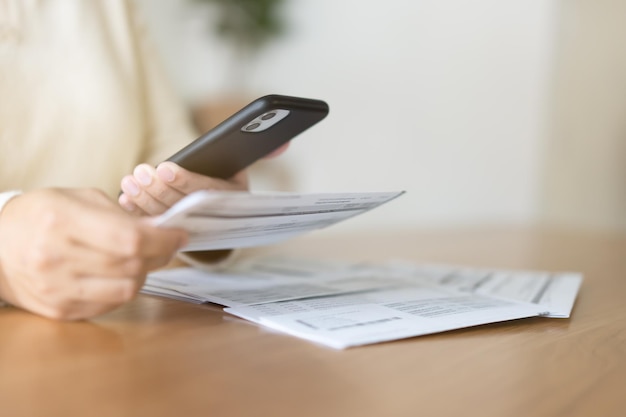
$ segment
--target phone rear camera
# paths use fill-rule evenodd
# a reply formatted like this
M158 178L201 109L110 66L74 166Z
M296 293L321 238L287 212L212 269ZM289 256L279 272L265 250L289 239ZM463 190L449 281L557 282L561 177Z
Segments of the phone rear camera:
M239 130L245 132L256 133L265 131L281 121L289 115L290 111L283 109L273 109L259 115L253 119L246 122L242 124Z
M252 123L248 125L245 128L246 131L251 131L256 129L262 124L258 123Z

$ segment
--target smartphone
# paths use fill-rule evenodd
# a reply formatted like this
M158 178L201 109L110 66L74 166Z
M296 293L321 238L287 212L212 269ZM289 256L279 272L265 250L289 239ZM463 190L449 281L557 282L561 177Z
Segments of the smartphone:
M267 155L326 117L329 111L328 104L320 100L279 95L266 95L255 100L221 123L167 159L191 171L212 177L227 179L259 159Z

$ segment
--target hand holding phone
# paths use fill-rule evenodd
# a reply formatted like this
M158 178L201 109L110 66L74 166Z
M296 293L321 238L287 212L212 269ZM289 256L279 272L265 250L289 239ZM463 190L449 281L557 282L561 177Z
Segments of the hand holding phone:
M141 165L136 168L134 176L126 176L122 182L123 193L119 199L120 204L129 211L147 214L159 214L185 195L203 188L227 188L227 181L256 161L270 154L307 129L326 117L329 110L325 102L318 100L278 95L268 95L254 101L167 159L196 174L197 181L187 181L184 190L175 181L171 183L156 181L147 185L141 185L136 177L140 174L149 174L156 178L156 172L153 167ZM141 189L138 195L128 195L127 188L129 180ZM203 184L194 189L190 184ZM168 164L162 164L159 169L165 168Z

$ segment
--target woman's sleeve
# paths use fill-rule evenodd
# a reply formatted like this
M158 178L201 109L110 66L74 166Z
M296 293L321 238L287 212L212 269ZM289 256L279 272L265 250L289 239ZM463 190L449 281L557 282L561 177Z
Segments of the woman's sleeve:
M13 198L21 194L21 191L15 190L10 191L0 192L0 215L2 212L2 210L5 205Z
M154 164L161 162L197 137L198 133L191 120L191 112L182 98L176 91L167 74L160 56L150 38L147 26L143 23L137 10L131 8L130 13L135 39L135 46L137 58L138 78L142 86L142 104L144 120L145 137L143 161Z

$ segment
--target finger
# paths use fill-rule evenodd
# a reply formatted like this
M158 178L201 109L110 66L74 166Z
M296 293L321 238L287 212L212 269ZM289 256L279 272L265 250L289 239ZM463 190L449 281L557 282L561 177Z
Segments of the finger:
M215 178L192 172L185 169L172 162L164 162L159 165L156 170L157 174L162 181L168 185L184 194L189 194L195 191L204 190L244 191L248 189L248 185L247 174L243 171L237 174L228 180Z
M157 173L156 169L146 164L141 164L135 168L133 175L141 185L143 191L147 192L155 200L161 203L165 206L169 207L182 198L184 194L174 188L172 188L167 180L163 180Z
M15 272L35 278L23 281L24 285L32 287L32 292L41 292L49 295L63 291L64 287L72 285L71 280L85 276L106 276L114 278L140 277L145 276L147 272L166 265L176 253L168 253L162 256L144 256L125 257L108 254L102 251L92 249L66 240L61 239L53 242L35 242L31 247L24 251L20 268Z
M164 207L169 208L186 195L170 186L167 181L162 179L154 168L143 163L135 168L133 176L139 184L142 192L134 198L134 203L138 205L149 214L154 215L162 213Z
M171 188L166 184L157 178L155 169L149 165L145 164L141 164L135 168L132 176L127 176L122 179L121 185L122 189L132 204L146 214L151 215L161 214L175 202L184 196L176 190Z
M63 277L43 276L46 282L34 283L25 283L29 280L22 280L21 285L22 289L16 304L29 310L50 318L68 320L85 318L94 316L110 310L133 298L145 281L143 277L127 278L108 278L95 281L91 278L82 280L74 278Z
M48 302L41 302L37 301L33 304L29 305L30 310L43 316L58 320L79 320L92 318L104 314L117 308L124 302L103 303L91 301L83 301L63 300L61 303L55 304Z
M43 298L30 294L22 294L21 302L19 305L28 310L48 318L59 320L74 320L85 319L97 316L112 310L120 306L120 302L110 303L80 302L65 300L52 301L48 296Z
M143 210L136 205L126 193L122 192L118 198L118 204L126 211L131 214L138 216L147 215Z
M125 194L131 198L138 196L140 194L141 190L140 186L132 175L127 175L122 178L120 185L123 192Z
M66 308L62 317L56 317L57 319L68 320L78 320L89 319L111 311L119 307L123 303L106 303L84 302L76 302L71 304L69 308Z
M148 215L142 208L138 206L140 200L144 200L143 205L147 205L145 200L150 198L143 191L137 180L131 175L127 175L122 179L121 184L122 193L118 199L118 203L127 211L135 215Z
M110 233L108 237L102 240L90 241L96 249L99 247L109 251L111 253L119 256L131 258L139 257L144 258L171 258L176 252L187 244L188 238L188 234L185 230L176 228L159 228L146 224L140 226L134 225L130 228L125 228L118 230L118 233Z
M72 192L52 189L28 194L17 199L16 211L9 205L9 211L3 212L3 217L15 215L15 221L8 222L3 233L8 237L2 241L3 254L7 255L2 265L7 277L13 277L16 304L49 316L65 317L68 310L68 299L73 299L71 291L80 277L72 267L78 265L78 259L82 258L81 271L93 274L95 269L124 278L123 273L116 269L118 260L126 268L131 268L130 275L143 280L146 270L163 265L186 241L186 232L174 229L158 229L149 225L147 219L137 219L125 213L109 198L105 198L102 193L88 190ZM101 253L102 258L92 253ZM19 201L26 202L20 207Z
M95 251L84 247L76 246L72 250L72 258L67 260L62 268L67 275L81 277L94 275L115 278L138 277L144 276L148 272L164 266L168 264L176 252L166 254L159 256L149 256L143 257L139 256L131 257L127 257L113 256L99 251Z
M133 299L143 285L146 277L136 278L121 278L97 277L79 278L71 289L72 293L69 299L73 302L78 302L104 304L121 304Z
M109 209L104 209L96 207L72 206L68 213L73 222L71 226L64 232L69 234L69 238L78 244L92 249L101 250L113 255L124 257L133 257L137 256L150 257L170 256L177 250L185 245L187 241L187 234L183 229L167 228L157 228L150 225L147 218L138 219L129 215L121 210L117 211Z

